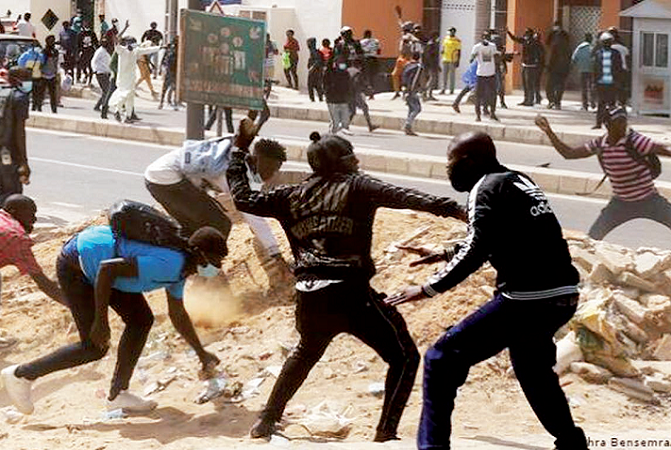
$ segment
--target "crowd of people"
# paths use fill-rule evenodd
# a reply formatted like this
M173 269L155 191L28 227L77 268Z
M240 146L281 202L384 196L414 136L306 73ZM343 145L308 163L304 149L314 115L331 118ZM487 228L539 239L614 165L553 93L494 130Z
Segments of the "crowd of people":
M555 439L557 450L588 450L586 434L576 425L555 371L556 349L552 336L576 313L579 278L558 220L546 196L529 176L501 165L492 138L483 132L457 135L448 146L447 176L454 190L468 193L467 204L386 183L361 172L352 143L346 139L352 116L361 108L373 132L366 102L374 96L380 44L368 30L360 42L350 27L343 27L334 42L309 38L309 94L313 101L326 101L331 115L330 134L311 133L306 155L312 172L303 183L270 187L287 158L286 150L277 140L256 138L267 117L250 111L233 134L205 141L189 141L150 164L144 174L146 189L175 222L177 245L161 239L162 233L152 233L143 240L111 224L89 227L68 239L56 261L57 282L48 278L32 254L30 236L38 208L21 187L30 181L25 131L31 85L35 80L35 67L48 74L55 66L43 56L57 57L64 38L47 37L44 49L26 52L24 63L5 74L9 87L0 94L5 139L0 156L0 267L12 264L31 277L46 295L70 309L80 340L39 358L4 368L0 373L9 398L21 413L33 414L32 387L34 380L104 358L110 347L109 308L125 322L107 400L108 408L147 413L157 407L156 401L129 392L129 384L153 323L153 313L142 293L164 287L171 324L195 352L204 376L212 376L220 357L205 350L182 303L187 277L223 277L222 262L227 256L232 217L212 194L228 193L254 234L272 285L286 282L295 276L296 326L301 340L285 362L263 410L249 433L254 438L270 438L277 430L283 412L336 335L347 332L372 348L389 365L380 417L373 440L384 442L398 439L398 426L415 381L421 357L397 305L427 299L449 291L488 261L498 271L494 298L450 328L424 355L423 404L417 439L419 449L449 448L455 396L472 366L508 348L516 377L540 422ZM622 79L626 61L611 30L600 35L598 47L592 48L589 37L569 55L566 34L557 24L548 37L549 54L547 58L538 32L528 29L522 37L509 36L523 45L524 107L540 102L540 75L548 60L547 93L551 108L560 109L569 60L575 61L586 89L585 109L593 99L590 86L596 84L599 125L606 124L607 135L573 148L559 139L544 116L535 121L561 155L570 159L597 156L615 194L588 233L598 240L620 224L642 216L671 227L671 204L655 190L654 181L660 170L656 155L671 156L669 149L628 128ZM381 207L422 211L468 223L468 236L439 254L414 249L424 257L411 264L447 263L425 283L389 296L374 290L369 283L376 271L371 251L375 213ZM152 84L152 57L161 49L163 37L153 23L139 44L113 21L88 60L92 70L76 70L82 53L70 53L64 66L74 78L96 76L105 92L96 106L105 117L110 106L119 120L133 121L135 89L140 81ZM403 129L409 135L423 99L429 101L443 78L441 91L455 93L454 75L463 50L453 27L442 44L435 33L424 42L420 26L399 20L401 36L392 78L397 97L403 95L410 111ZM516 55L505 52L501 35L489 29L471 51L467 84L454 106L471 90L476 94L476 120L484 113L496 120L497 99L505 109L503 90L505 67ZM297 90L298 41L289 29L282 59L288 84ZM266 218L278 219L291 247L294 263L286 262ZM64 32L78 41L88 26L76 17ZM266 69L279 51L268 35L266 46ZM140 59L147 64L139 82L134 73ZM136 210L155 218L154 211L140 206ZM91 47L95 36L84 34Z
M61 93L78 84L91 87L94 77L101 91L100 98L93 109L101 113L101 118L107 118L111 106L115 119L129 123L139 120L134 108L134 100L136 89L145 82L153 98L159 101L158 108L163 108L166 100L177 110L178 106L176 91L177 65L177 37L167 40L157 28L157 22L151 22L148 29L143 33L139 41L134 37L126 35L129 25L128 20L121 29L117 18L113 18L109 24L104 14L98 15L99 29L93 30L90 19L84 17L79 9L70 21L63 21L59 33L46 36L43 46L38 44L31 47L18 58L18 66L31 70L32 86L32 111L41 111L47 91L52 113L56 113L61 104ZM35 27L30 23L31 13L26 13L16 22L16 34L35 38ZM152 80L156 79L163 74L163 85L159 93L154 87Z

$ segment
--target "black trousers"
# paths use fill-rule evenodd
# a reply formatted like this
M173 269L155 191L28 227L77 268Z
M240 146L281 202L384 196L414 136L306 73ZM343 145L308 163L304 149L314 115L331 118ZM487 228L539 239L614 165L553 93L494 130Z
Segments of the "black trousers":
M478 76L477 78L476 91L476 103L475 108L476 116L480 118L482 106L488 107L491 114L494 115L496 108L496 74L488 77Z
M101 96L93 109L99 110L102 106L106 96L106 94L110 87L110 79L111 73L96 73L96 78L99 85L101 89Z
M226 239L231 231L231 221L222 205L204 191L194 186L187 178L179 182L171 185L160 185L145 180L146 187L154 199L160 203L172 217L178 221L182 227L183 234L187 237L203 226L210 226L220 231Z
M58 99L58 93L57 78L56 77L49 79L41 78L37 80L33 90L33 105L32 109L35 111L41 111L45 96L48 91L49 94L50 106L53 113L57 113Z
M581 75L581 88L582 106L586 111L591 104L592 108L596 103L595 98L596 96L594 90L594 74L590 72L582 72Z
M235 131L233 120L233 115L232 108L227 107L223 107L223 111L224 119L226 124L227 132L230 134L234 133ZM216 121L219 107L211 107L209 115L204 127L205 130L210 130Z
M79 333L80 342L62 347L49 355L19 366L15 372L17 376L33 380L54 372L82 365L103 358L108 351L96 347L89 338L95 315L94 287L83 274L76 254L62 252L59 256L56 264L58 281L64 294ZM120 391L127 390L135 367L144 347L153 322L153 315L142 293L127 293L113 289L110 298L110 306L122 319L126 325L119 343L116 366L112 380L109 398L114 399ZM71 239L65 246L74 245L75 240Z
M109 101L112 95L117 88L116 83L116 79L111 77L108 88L104 94L102 100L101 106L102 116L106 116L109 110Z
M289 68L284 69L285 77L290 88L298 90L299 88L297 71L298 63L298 58L292 58L291 63Z
M379 62L377 57L372 57L368 56L370 57L365 57L363 66L364 76L367 85L366 88L367 90L366 95L372 95L375 93L376 81L378 75L379 69Z
M598 108L596 118L596 125L600 127L605 121L608 114L608 110L615 107L618 96L618 90L615 84L607 85L601 84L597 84Z
M317 94L317 98L321 101L323 100L323 69L320 67L314 67L309 70L308 77L308 94L311 101L315 101L315 93Z
M14 194L23 194L23 185L20 181L20 177L18 171L19 167L13 163L8 165L0 164L0 205L2 205L7 197Z
M527 67L523 66L522 72L524 95L524 103L528 105L533 105L537 98L536 94L537 78L539 77L540 71L538 67Z
M425 450L450 449L451 417L458 388L465 383L470 367L495 355L508 347L513 368L522 389L531 407L546 430L555 437L558 450L588 450L583 432L574 424L566 397L560 386L558 376L552 369L556 362L556 347L552 339L557 330L571 318L577 309L578 295L544 300L509 300L498 293L494 298L447 331L426 353L424 360L423 406L417 439L418 449Z
M385 396L381 415L377 428L378 432L388 435L395 435L403 411L412 390L419 361L419 353L408 331L404 320L394 307L385 305L382 301L383 296L372 290L366 280L340 282L311 293L298 292L296 312L296 325L301 337L298 346L285 363L273 389L261 419L274 422L281 418L286 405L307 377L310 371L323 355L327 347L336 335L345 332L358 338L378 353L383 360L389 364L385 385Z
M563 71L559 72L555 71L549 71L548 76L546 82L546 93L549 103L560 106L563 96L565 88L565 84L568 73Z
M650 219L671 229L671 203L665 198L657 193L645 199L631 202L629 202L613 197L602 211L597 219L588 232L589 237L596 240L601 240L612 230L628 221L640 218Z

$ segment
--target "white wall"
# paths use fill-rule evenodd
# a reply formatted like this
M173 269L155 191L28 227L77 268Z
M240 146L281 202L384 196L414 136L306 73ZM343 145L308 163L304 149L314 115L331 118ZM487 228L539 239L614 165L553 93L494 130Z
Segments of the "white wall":
M23 15L26 12L31 12L31 23L35 26L37 38L43 43L45 38L48 34L58 34L62 28L60 23L65 20L70 20L71 16L70 6L71 6L70 0L0 0L0 16L5 17L7 10L11 10L11 17L14 21L19 14ZM42 24L41 20L49 8L59 17L58 24L50 31Z
M140 1L132 0L119 0L111 1L109 0L105 2L106 10L106 19L109 24L112 18L119 18L119 28L123 29L126 20L129 19L129 28L125 35L136 37L139 40L144 32L149 28L149 24L153 21L157 22L159 31L165 33L166 13L167 0L144 0ZM188 0L178 0L180 9L187 7Z
M441 38L443 39L448 33L448 28L455 27L457 30L456 36L462 41L462 49L460 65L457 71L457 78L456 83L457 89L461 89L463 86L461 79L462 74L468 69L471 50L475 44L476 20L476 0L444 0L442 5L441 14ZM441 75L441 84L442 82L442 73Z
M317 38L318 46L323 38L329 38L332 42L338 36L342 23L342 0L243 0L243 4L239 6L230 5L223 8L227 14L237 14L240 9L253 9L266 10L268 14L268 28L271 34L271 39L275 41L280 51L286 39L285 31L290 28L295 31L295 37L299 41L301 48L299 66L299 84L302 90L306 90L307 82L307 63L309 55L306 42L309 37ZM280 58L276 61L275 78L285 84Z
M0 0L0 16L5 17L8 10L11 10L11 19L16 19L18 14L22 14L30 10L31 0Z

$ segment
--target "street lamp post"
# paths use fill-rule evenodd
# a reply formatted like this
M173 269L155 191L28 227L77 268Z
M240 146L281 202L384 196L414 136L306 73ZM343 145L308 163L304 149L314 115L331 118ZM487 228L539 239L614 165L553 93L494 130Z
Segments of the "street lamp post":
M204 108L202 104L191 103L187 103L187 111L186 138L190 140L204 140ZM201 0L188 0L188 8L194 10L201 10L202 8Z

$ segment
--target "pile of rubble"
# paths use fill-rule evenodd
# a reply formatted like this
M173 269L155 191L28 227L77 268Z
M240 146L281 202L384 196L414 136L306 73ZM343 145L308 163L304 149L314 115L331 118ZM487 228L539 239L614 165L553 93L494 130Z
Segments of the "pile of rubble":
M567 370L577 373L590 382L603 383L634 398L654 403L658 401L657 393L671 393L671 373L661 371L650 365L636 364L641 360L671 361L671 252L648 248L633 250L586 238L582 236L569 234L568 238L573 259L580 272L583 282L580 307L571 323L571 331L558 344L558 363L555 369L560 373Z

